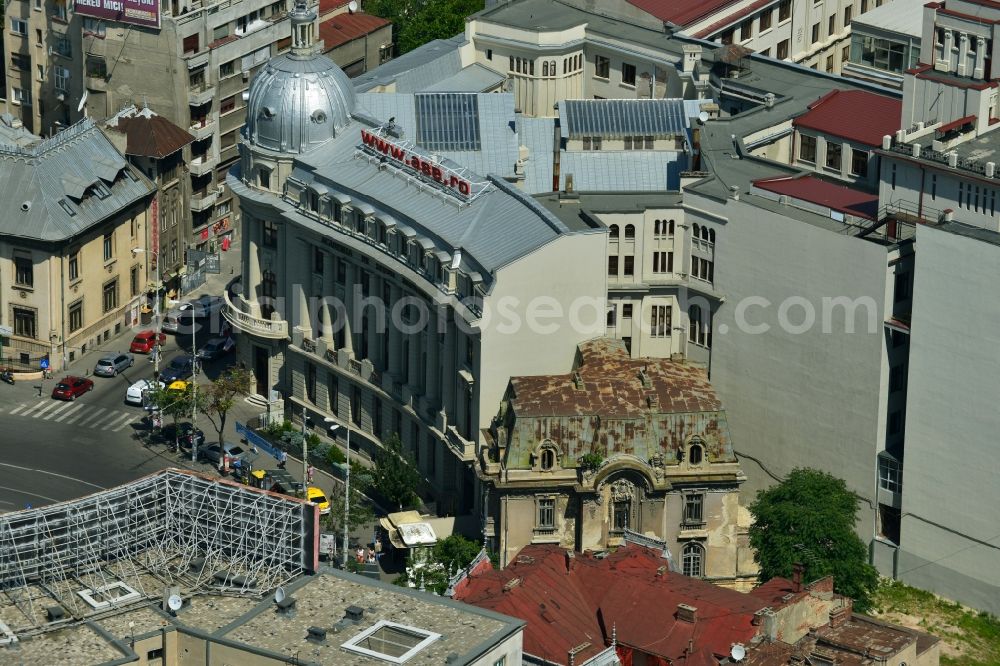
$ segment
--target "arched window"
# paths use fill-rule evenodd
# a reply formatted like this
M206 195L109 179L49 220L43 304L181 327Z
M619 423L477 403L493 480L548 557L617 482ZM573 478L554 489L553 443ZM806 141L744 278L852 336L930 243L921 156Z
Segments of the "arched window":
M614 224L609 227L609 234L610 238L615 239L619 238L619 226Z
M682 551L682 573L687 576L692 577L699 578L704 575L703 567L704 561L704 548L699 542L689 542L684 547Z
M542 71L542 75L545 76L549 76L549 66L548 62L543 62Z
M689 342L698 343L701 338L702 316L700 306L696 305L691 305L688 310Z
M635 239L635 226L631 224L626 225L624 234L626 239Z
M706 227L702 227L701 232L701 236L703 240L708 241L709 239L709 229Z
M545 448L541 453L540 465L542 470L550 470L554 467L555 461L555 454L553 450L549 448Z
M552 61L549 61L549 65L550 75L555 76L557 72L556 71L556 63L553 59Z
M715 233L714 229L710 229L709 232L709 242L713 244L715 243Z
M672 218L668 223L668 235L674 235L675 231L675 222Z
M689 448L688 458L690 466L697 466L701 464L703 460L703 449L700 443L693 443Z
M700 238L700 231L701 227L697 224L692 225L693 237L696 239Z

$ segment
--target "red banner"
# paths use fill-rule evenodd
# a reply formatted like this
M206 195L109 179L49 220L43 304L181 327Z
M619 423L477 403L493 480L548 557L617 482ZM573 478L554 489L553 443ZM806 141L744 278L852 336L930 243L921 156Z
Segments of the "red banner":
M150 269L155 270L158 262L159 244L159 232L160 228L159 221L158 196L154 195L151 202L148 215L149 219L150 245L146 252Z

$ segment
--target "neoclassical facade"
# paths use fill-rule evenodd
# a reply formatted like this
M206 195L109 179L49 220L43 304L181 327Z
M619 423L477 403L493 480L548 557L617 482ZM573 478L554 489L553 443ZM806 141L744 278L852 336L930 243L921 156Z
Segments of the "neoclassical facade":
M397 434L426 481L425 494L442 513L480 512L472 464L481 428L487 425L512 372L554 371L571 363L575 343L603 332L606 285L604 274L590 269L604 261L606 232L599 223L567 225L501 178L481 176L420 146L418 129L371 117L356 101L350 81L330 60L314 53L311 13L302 6L294 11L292 52L271 61L251 85L240 170L229 177L243 212L243 282L230 294L226 316L240 332L239 357L256 376L258 394L280 391L293 417L340 423L339 438L350 428L352 449L370 456L389 435ZM560 319L555 329L529 325L530 304L540 297L567 312L574 302L590 303L592 312L573 327ZM426 103L475 103L476 96L457 98L446 93Z
M627 533L665 543L671 554L673 568L682 573L735 587L751 586L757 572L746 534L749 514L739 505L738 490L745 478L734 454L724 411L701 366L662 359L632 359L621 340L599 338L579 345L573 371L568 374L513 377L499 413L485 435L476 471L489 490L489 536L494 539L504 566L527 544L554 543L580 551L609 549L623 545Z

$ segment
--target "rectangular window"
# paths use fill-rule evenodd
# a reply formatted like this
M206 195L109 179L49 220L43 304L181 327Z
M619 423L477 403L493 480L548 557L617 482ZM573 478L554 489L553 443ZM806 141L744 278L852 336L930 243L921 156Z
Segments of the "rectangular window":
M554 498L540 498L538 501L538 515L537 526L541 529L554 529L554 523L555 502Z
M602 137L598 136L592 137L582 137L583 150L595 150L599 151L602 147Z
M808 162L811 164L816 164L816 137L812 136L807 136L804 134L799 134L799 162Z
M842 167L842 146L841 144L828 141L826 145L826 158L825 163L826 167L835 170L840 171Z
M847 6L844 10L844 26L845 28L851 25L852 19L853 6Z
M619 272L618 257L617 255L613 255L608 257L608 276L618 276Z
M362 421L361 404L361 396L358 387L352 387L351 400L350 405L351 411L350 418L356 426L360 426Z
M751 39L753 36L753 18L750 18L743 21L740 25L740 40L745 41Z
M636 82L636 67L632 64L623 62L621 71L623 84L634 86Z
M199 34L194 34L183 38L182 43L183 53L187 54L199 52Z
M828 37L832 37L836 32L836 15L834 14L828 17Z
M813 25L811 31L811 43L814 44L820 41L820 23L818 22Z
M931 199L936 201L937 179L937 175L932 173L931 178Z
M68 320L69 331L72 332L79 330L83 326L82 305L82 301L79 301L69 306Z
M887 454L883 454L878 456L878 470L880 487L894 493L901 491L902 481L902 473L901 464L894 458Z
M791 0L782 0L779 4L778 11L779 15L778 21L781 22L789 19L791 14Z
M72 45L70 39L63 36L58 36L55 40L54 47L55 53L61 56L69 58L72 57Z
M900 539L900 529L901 515L900 510L881 504L879 506L879 536L888 541L898 545Z
M320 247L316 246L315 245L313 255L313 273L320 275L324 275L325 254Z
M263 230L262 245L266 247L275 248L277 247L277 237L278 233L276 224L270 220L263 220Z
M601 78L608 79L610 71L610 59L604 56L596 55L595 58L595 76Z
M906 374L905 373L905 366L901 365L891 367L890 371L889 382L889 388L890 392L897 392L903 390L905 387Z
M622 315L623 319L631 319L633 315L633 303L625 303L622 307Z
M910 274L907 272L900 272L895 275L894 283L894 302L897 303L908 300L910 296Z
M85 63L86 75L93 78L106 78L107 74L107 67L105 58L100 56L87 55Z
M116 279L104 285L102 299L103 312L106 313L115 309L118 305L118 281Z
M26 71L30 70L31 62L30 56L19 53L11 53L11 66L21 71Z
M114 257L114 237L113 232L104 233L103 240L103 254L105 262L112 260Z
M79 254L78 251L69 256L68 267L69 279L71 282L76 280L80 277L79 270Z
M310 402L314 404L316 403L317 376L316 366L311 363L307 363L306 368L305 383L306 399Z
M868 151L852 149L852 153L851 174L860 177L867 177Z
M790 40L786 39L778 43L776 50L776 58L780 60L788 59L789 55L789 50Z
M767 9L760 14L759 19L759 32L763 32L770 29L772 20L773 13L771 9Z
M724 45L728 45L733 43L734 29L730 29L721 34L721 43Z
M229 77L235 75L235 60L221 64L219 68L219 77L220 79Z
M653 273L673 273L673 252L667 251L659 251L653 253Z
M669 337L671 333L671 306L667 305L654 305L651 309L650 332L651 337L658 338Z
M15 34L23 36L27 36L28 32L28 27L27 22L21 19L17 18L11 17L11 31Z
M630 276L634 275L634 256L624 256L624 270L623 272L625 276Z
M12 88L12 93L13 101L16 103L22 104L26 106L31 106L32 102L31 93L30 89L24 88L26 89L16 88Z
M139 284L140 266L133 266L130 270L130 296L135 297L139 292Z
M65 93L69 88L70 69L59 66L53 66L54 80L54 86L57 91Z
M33 263L30 257L14 256L15 272L15 284L22 287L33 287Z
M704 523L703 512L704 494L689 494L684 496L684 502L683 521L685 525L698 525Z
M33 309L13 307L13 318L14 322L13 331L14 335L29 338L36 338L36 313Z
M698 257L692 257L692 276L696 278L710 282L714 281L714 263L710 260Z
M86 36L96 36L104 39L106 32L106 27L103 21L94 18L84 17L83 22L83 34Z

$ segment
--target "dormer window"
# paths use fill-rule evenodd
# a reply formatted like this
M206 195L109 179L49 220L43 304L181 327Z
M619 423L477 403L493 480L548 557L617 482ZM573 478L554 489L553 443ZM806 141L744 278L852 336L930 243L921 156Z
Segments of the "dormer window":
M270 189L270 182L271 170L261 166L258 170L258 184L261 188L266 189Z
M704 455L703 447L699 439L691 443L688 452L688 461L690 466L698 466L702 464Z
M541 453L540 465L542 470L550 470L554 467L555 459L555 454L552 449L546 448Z

